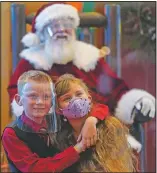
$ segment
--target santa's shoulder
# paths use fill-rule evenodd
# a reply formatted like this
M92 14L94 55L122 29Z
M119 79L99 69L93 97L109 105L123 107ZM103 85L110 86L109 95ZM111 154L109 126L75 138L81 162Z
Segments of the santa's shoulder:
M47 71L51 69L52 65L52 63L50 63L47 61L48 57L47 59L47 54L45 52L43 46L39 46L37 47L27 48L21 51L20 56L23 60L24 59L30 63L35 69L39 70L43 70Z
M101 58L106 56L109 52L107 51L110 49L106 49L104 52L104 46L103 49L100 49L91 44L86 43L81 41L76 41L75 46L75 51L74 51L75 53L73 61L73 64L78 67L78 68L83 70L87 72L91 70L94 70L98 62Z

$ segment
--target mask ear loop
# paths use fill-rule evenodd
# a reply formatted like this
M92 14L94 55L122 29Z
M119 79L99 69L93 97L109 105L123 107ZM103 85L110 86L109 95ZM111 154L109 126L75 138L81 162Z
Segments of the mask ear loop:
M66 117L63 115L62 114L62 118L64 122L67 122L68 121ZM58 108L61 112L63 109L62 109L58 107Z
M66 117L64 115L63 117L63 121L66 122L68 121Z

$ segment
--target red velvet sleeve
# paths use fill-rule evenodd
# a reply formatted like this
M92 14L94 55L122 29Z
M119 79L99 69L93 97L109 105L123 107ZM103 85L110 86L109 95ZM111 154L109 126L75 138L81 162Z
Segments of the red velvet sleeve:
M26 60L25 59L21 59L16 68L15 71L11 77L8 88L8 92L10 97L10 101L12 102L16 93L17 93L17 83L19 76L23 74L23 73L27 71L32 70L34 69L32 65Z
M104 120L109 114L109 109L107 105L97 103L95 104L94 104L92 109L90 115L95 117L99 119L100 120Z
M36 153L32 153L31 151L23 141L19 140L19 139L16 135L13 129L9 128L6 128L3 134L2 141L3 146L5 150L8 154L9 159L10 159L21 172L60 172L64 170L66 168L70 166L75 163L79 159L79 155L76 151L72 146L68 148L61 153L58 154L53 157L43 158L39 158L39 157Z

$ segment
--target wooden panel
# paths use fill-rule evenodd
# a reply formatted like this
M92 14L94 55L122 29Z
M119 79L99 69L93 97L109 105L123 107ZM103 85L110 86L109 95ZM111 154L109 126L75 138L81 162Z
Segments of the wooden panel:
M9 96L7 92L7 88L10 78L12 69L11 68L12 61L11 50L11 33L10 24L11 26L10 19L10 2L2 2L1 5L1 133L5 126L11 121L10 111L9 107L10 108Z
M94 43L96 47L100 48L104 46L104 28L99 28L95 29L95 43ZM95 11L101 13L103 16L104 14L104 4L105 6L104 2L96 2L95 5Z
M51 2L52 4L52 1L46 1L48 2L43 1L39 2L24 2L20 1L22 2L16 1L13 3L24 4L25 4L26 8L26 12L27 16L28 14L36 12L42 5L46 4ZM83 3L82 2L78 2L66 1L67 4L70 4L74 6L80 11L82 11L82 7Z
M31 14L29 13L34 13L43 5L47 3L50 3L48 2L43 2L45 1L41 2L20 2L16 1L13 3L24 4L25 4L26 10L26 15Z

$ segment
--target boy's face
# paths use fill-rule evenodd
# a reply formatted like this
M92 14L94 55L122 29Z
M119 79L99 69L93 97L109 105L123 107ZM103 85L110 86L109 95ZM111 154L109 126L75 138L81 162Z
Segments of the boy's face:
M25 85L23 89L23 93L21 97L21 104L24 108L25 114L31 118L41 118L45 116L49 111L52 105L52 91L49 83L37 83L33 81L30 81Z
M63 109L66 108L71 100L71 99L76 98L83 98L91 100L91 96L85 91L83 87L76 83L72 83L71 81L69 91L63 95L58 98L58 102L59 108Z

